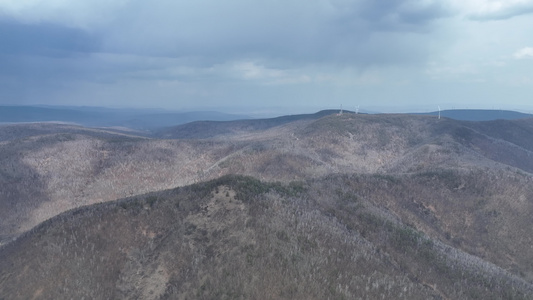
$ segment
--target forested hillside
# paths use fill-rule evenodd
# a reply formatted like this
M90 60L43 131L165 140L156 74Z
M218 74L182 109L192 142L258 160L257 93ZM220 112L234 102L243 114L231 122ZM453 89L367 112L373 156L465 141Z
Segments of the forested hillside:
M0 294L12 299L124 298L161 299L343 299L361 298L450 299L528 299L533 297L532 239L528 231L533 225L533 119L475 122L414 115L369 115L349 113L338 115L329 111L312 115L290 116L276 119L195 123L169 128L151 135L62 124L13 124L0 127Z
M475 196L457 189L446 172L401 178L377 176L330 176L324 179L286 184L261 182L250 177L228 176L205 183L73 210L47 221L0 250L0 290L11 299L48 298L59 299L71 297L129 299L323 299L331 298L442 299L530 299L533 295L530 273L532 260L525 250L531 242L515 240L515 234L484 226L495 219L504 223L509 216L523 216L506 224L515 229L532 225L523 208L508 204L493 212L492 208L506 195L481 192L476 196L487 197L487 203L478 204ZM474 174L455 174L468 190ZM457 198L438 205L446 193ZM496 236L505 238L493 245ZM532 193L529 187L523 192Z

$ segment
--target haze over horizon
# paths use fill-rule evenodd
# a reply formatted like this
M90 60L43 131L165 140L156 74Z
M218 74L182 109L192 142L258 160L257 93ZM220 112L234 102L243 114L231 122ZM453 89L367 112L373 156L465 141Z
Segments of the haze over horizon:
M414 112L469 108L518 110L528 112L533 110L530 97L533 93L533 36L526 30L533 27L533 1L527 0L371 1L367 0L291 1L250 2L239 0L221 3L211 0L196 2L161 0L153 3L135 0L91 1L37 0L17 1L0 1L0 100L0 105L54 105L161 108L173 110L215 110L237 113L233 108L246 108L247 112L277 109L292 112L311 112L323 108L343 107L353 111L358 104L362 109L386 112Z

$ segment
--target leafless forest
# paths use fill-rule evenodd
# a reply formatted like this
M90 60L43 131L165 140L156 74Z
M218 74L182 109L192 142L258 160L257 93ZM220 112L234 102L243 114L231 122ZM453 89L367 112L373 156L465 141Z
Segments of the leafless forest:
M532 299L533 295L533 238L529 231L533 228L533 120L471 122L412 115L368 115L344 113L258 121L194 122L146 135L60 124L18 124L0 126L0 299L106 299Z

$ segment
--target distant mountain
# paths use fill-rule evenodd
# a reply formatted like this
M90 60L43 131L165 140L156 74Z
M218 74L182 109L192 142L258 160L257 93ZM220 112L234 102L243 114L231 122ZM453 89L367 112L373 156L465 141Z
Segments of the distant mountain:
M38 122L61 122L77 124L92 127L125 127L137 130L152 130L158 128L172 126L200 120L209 120L224 121L250 118L243 115L235 115L208 111L186 112L176 112L160 110L126 109L115 109L95 107L73 107L67 106L63 107L45 106L0 106L0 124L5 123Z
M201 139L210 138L218 136L231 135L239 133L251 133L256 131L260 131L287 124L293 122L307 120L315 120L330 115L338 113L338 110L324 110L313 114L303 114L283 116L274 118L258 119L245 119L226 122L214 121L198 121L172 127L166 128L156 131L155 136L168 139Z
M442 110L440 113L441 117L444 117L457 120L474 121L506 120L513 120L525 118L532 118L533 116L531 114L527 114L514 111L502 110L488 110L466 109L459 109L455 110ZM438 116L439 112L421 113L423 115L429 115Z
M34 122L48 122L53 121L60 122L77 123L89 126L102 122L102 120L107 120L117 115L108 111L102 112L85 111L82 109L56 108L28 106L0 106L0 123Z
M261 130L300 120L309 120L316 119L329 114L336 114L340 110L326 110L313 114L304 114L262 119L253 119L245 115L239 115L223 113L212 111L199 111L181 112L152 109L134 109L128 108L118 109L99 107L55 106L0 106L0 124L11 123L36 122L59 122L75 124L90 127L120 127L149 132L156 132L156 136L167 138L200 138L196 134L200 132L204 133L203 138L253 130ZM442 117L458 120L478 121L499 120L497 119L512 120L531 117L531 115L513 111L495 110L445 110L440 112ZM437 116L438 112L422 113L422 115L432 115ZM354 112L344 111L349 114ZM228 123L224 121L234 121Z
M219 121L219 122L245 119L249 119L250 117L243 115L236 115L210 111L194 111L192 112L165 112L145 114L139 114L118 122L114 122L115 126L121 126L129 128L145 130L153 130L165 127L178 125L198 121L204 121L208 120L213 121Z

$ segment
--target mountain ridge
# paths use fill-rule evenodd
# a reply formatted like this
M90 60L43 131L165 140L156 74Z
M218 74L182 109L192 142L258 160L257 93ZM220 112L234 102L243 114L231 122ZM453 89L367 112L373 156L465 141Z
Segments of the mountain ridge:
M504 120L514 120L528 118L532 118L533 116L531 113L524 113L516 111L509 110L481 109L454 109L452 110L445 110L426 113L420 113L418 114L426 115L439 116L464 121L481 121Z
M20 220L6 225L7 220L16 220L24 215L32 221L22 228L28 229L60 209L59 203L67 208L73 205L107 201L139 193L170 188L230 174L250 175L266 180L294 180L323 176L329 173L412 173L434 168L466 169L471 168L516 168L524 172L533 173L533 163L530 157L533 147L530 137L533 125L529 119L513 121L492 121L488 123L476 123L420 116L398 115L327 114L324 118L297 120L270 128L252 127L219 137L195 139L156 139L98 129L88 129L70 125L36 124L0 126L0 135L5 141L0 144L3 153L0 179L6 188L0 194L4 226L1 240L5 240L6 229L20 227ZM20 206L12 207L10 199L19 199ZM48 196L32 197L31 193ZM506 134L510 129L515 135ZM16 139L17 134L24 139Z
M321 116L332 113L337 113L341 111L332 109L320 111L316 113L286 115L270 118L251 118L247 115L223 113L215 111L190 111L186 112L155 109L113 108L100 107L72 106L5 105L0 107L0 124L32 122L60 122L92 127L126 127L134 130L168 132L169 128L188 123L200 121L246 121L257 120L256 124L248 121L247 126L265 127L272 126L277 123L287 122L291 120L308 118L314 116ZM486 121L502 119L511 120L531 118L532 115L515 111L503 110L473 109L454 109L440 111L441 116L457 120L470 121ZM440 112L429 112L425 113L414 113L420 115L427 115L438 116ZM382 114L377 111L371 114ZM347 113L355 113L351 111L343 111Z
M127 127L135 130L150 131L157 128L187 123L198 120L230 120L250 118L244 115L229 114L211 111L201 111L179 112L150 109L115 109L100 107L53 106L0 106L0 124L11 123L46 122L61 122L91 127Z

